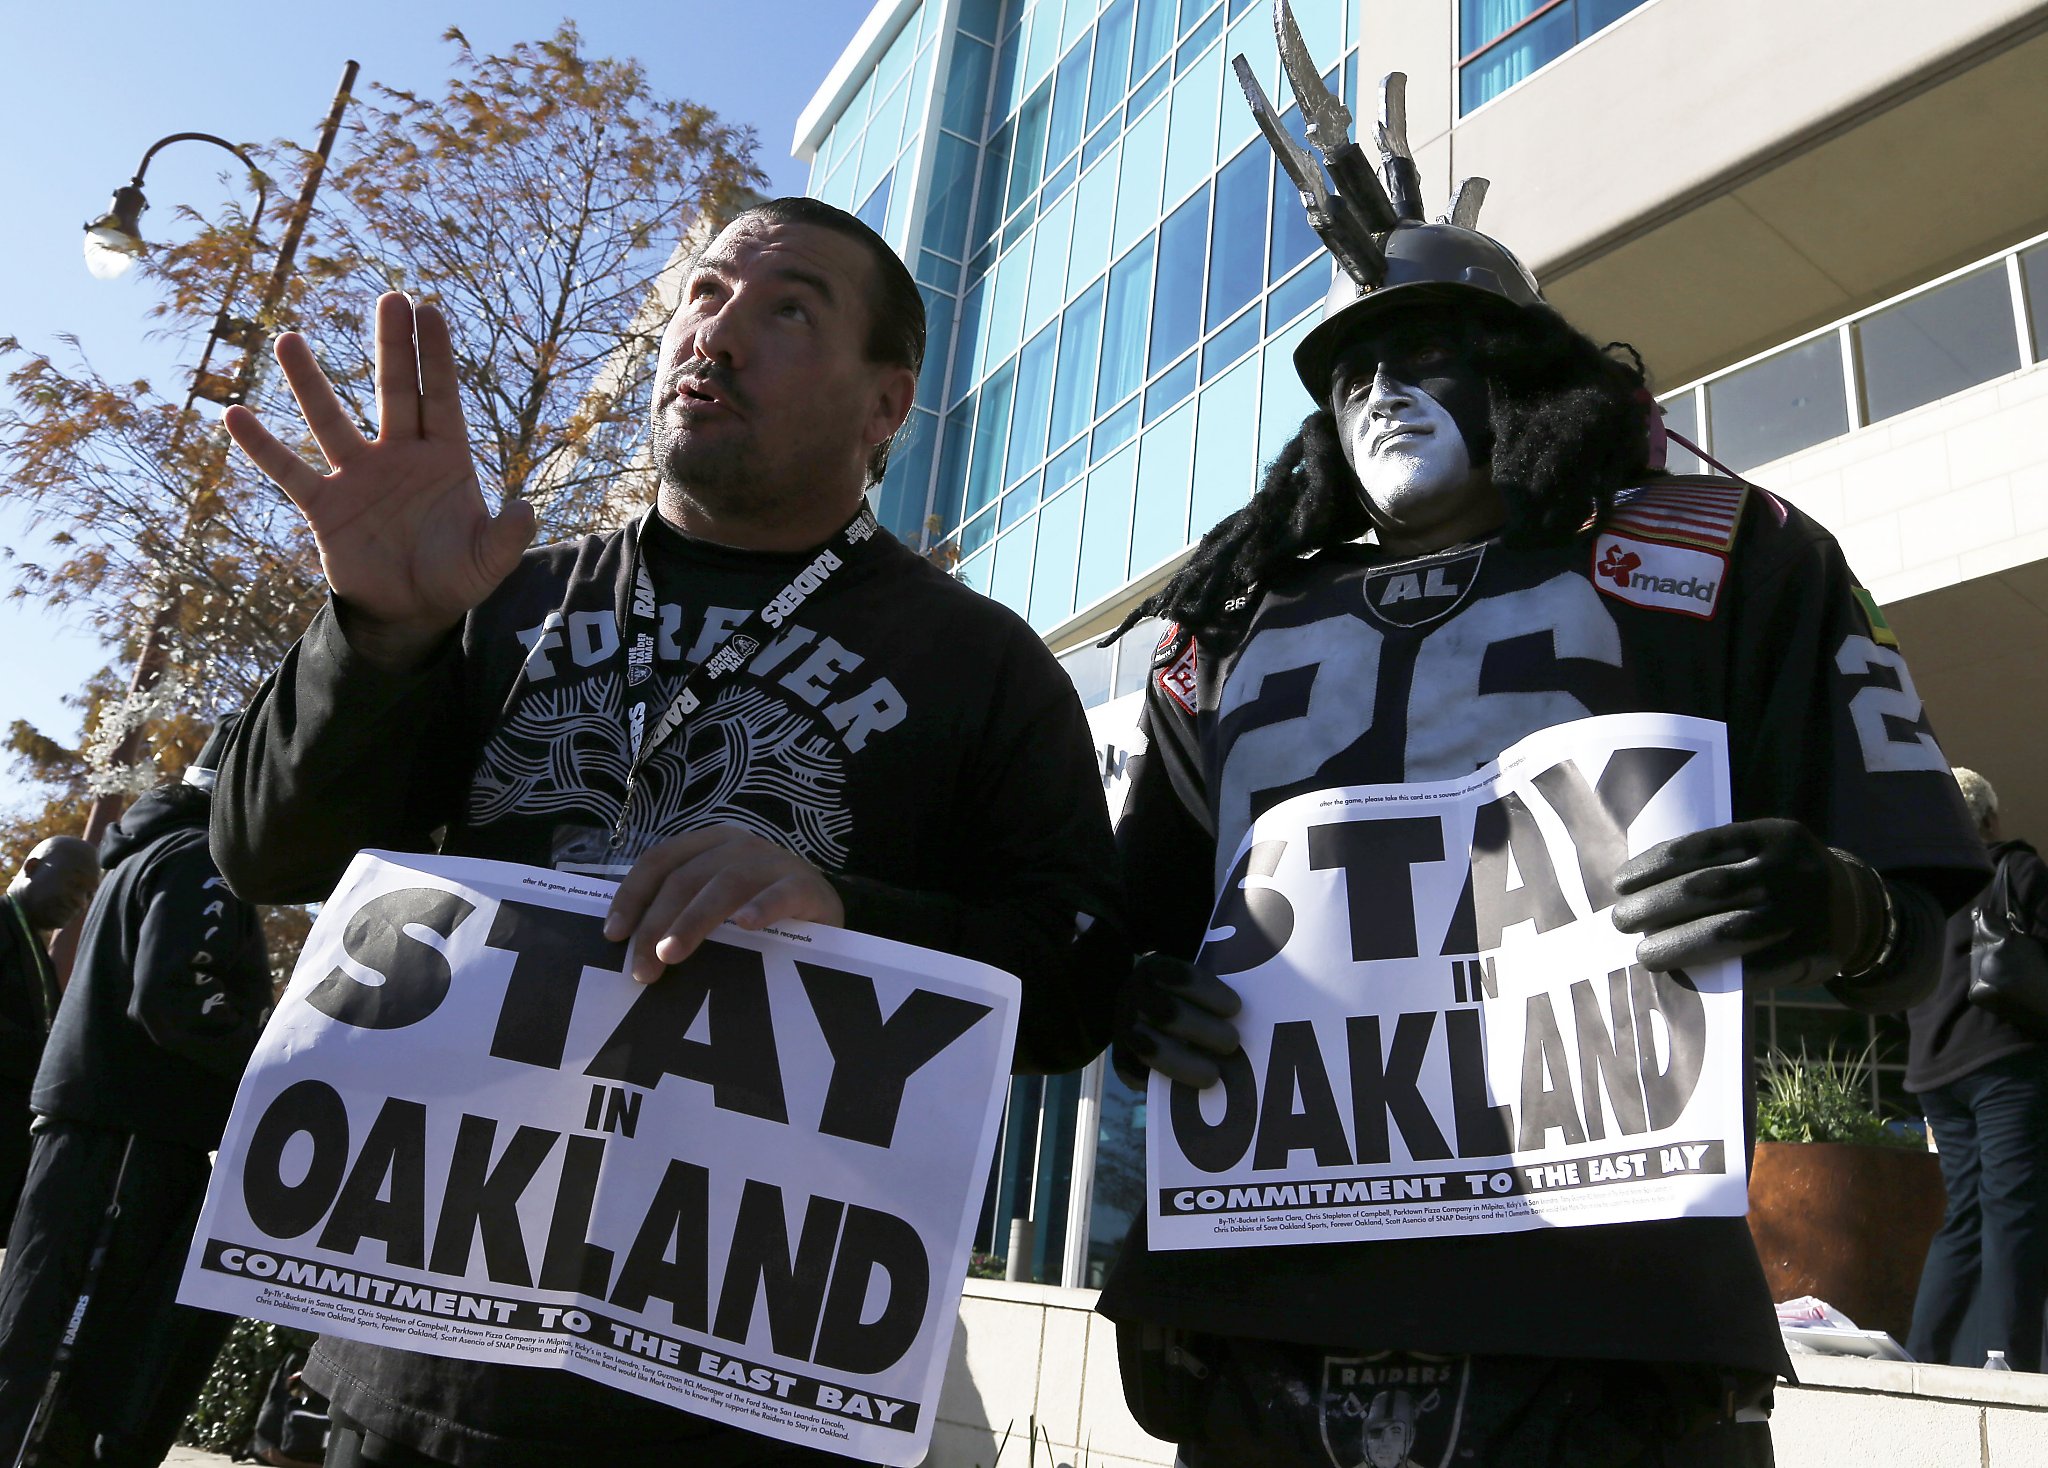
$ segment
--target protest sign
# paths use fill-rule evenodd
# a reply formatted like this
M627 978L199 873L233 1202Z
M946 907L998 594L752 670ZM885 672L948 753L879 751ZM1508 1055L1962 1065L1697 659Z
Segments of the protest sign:
M1612 927L1612 877L1622 861L1660 841L1730 819L1725 726L1676 715L1630 714L1583 719L1530 734L1471 776L1427 784L1325 790L1288 798L1257 817L1235 856L1198 962L1239 990L1242 1052L1225 1063L1223 1081L1200 1092L1153 1075L1148 1105L1149 1240L1154 1249L1211 1248L1480 1233L1746 1211L1740 963L1658 975L1634 963L1635 938Z
M726 925L690 959L644 987L624 975L625 947L602 939L610 882L493 862L362 853L319 915L286 995L245 1073L191 1250L180 1298L194 1305L442 1356L561 1368L765 1435L884 1464L914 1464L924 1457L1012 1057L1018 981L981 964L807 923L755 934Z

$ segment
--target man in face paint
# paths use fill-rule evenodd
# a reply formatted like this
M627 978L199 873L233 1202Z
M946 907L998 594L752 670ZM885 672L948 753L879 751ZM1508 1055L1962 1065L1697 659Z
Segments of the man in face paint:
M1486 379L1450 309L1434 305L1401 313L1339 355L1333 368L1329 401L1346 461L1358 478L1363 505L1381 544L1394 554L1418 554L1490 533L1506 519L1506 508L1492 483L1488 465L1490 393Z

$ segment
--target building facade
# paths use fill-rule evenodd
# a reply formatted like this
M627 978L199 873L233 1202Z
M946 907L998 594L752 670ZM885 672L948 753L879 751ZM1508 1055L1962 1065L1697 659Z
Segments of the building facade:
M2048 637L2048 156L2048 7L2035 0L1804 0L1294 0L1304 39L1367 126L1384 71L1408 72L1409 131L1432 209L1468 174L1494 180L1482 227L1510 244L1576 325L1641 350L1674 430L1827 523L1899 632L1950 757L1986 771L2004 794L2009 831L2048 831L2048 773L2032 752L2048 694L2039 647ZM811 166L809 192L862 215L902 253L925 292L931 343L912 424L876 500L889 526L1028 619L1065 662L1091 708L1108 707L1140 686L1149 636L1094 646L1214 522L1246 501L1264 464L1312 407L1290 368L1292 346L1317 320L1330 269L1239 95L1229 59L1245 54L1298 134L1265 0L880 0L799 122L793 150ZM1078 1076L1018 1081L980 1242L1025 1280L1093 1286L1139 1197L1144 1106L1098 1068ZM1848 1017L1820 993L1779 995L1758 1014L1759 1046L1876 1046L1878 1094L1897 1102L1904 1022Z

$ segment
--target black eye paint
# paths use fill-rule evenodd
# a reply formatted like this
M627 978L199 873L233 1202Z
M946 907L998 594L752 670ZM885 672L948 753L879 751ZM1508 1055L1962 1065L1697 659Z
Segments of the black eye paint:
M1474 464L1486 462L1491 454L1490 389L1487 378L1460 330L1430 330L1427 320L1410 322L1356 342L1337 357L1332 369L1332 408L1341 421L1362 411L1375 374L1382 371L1396 384L1424 392L1444 409L1455 422Z

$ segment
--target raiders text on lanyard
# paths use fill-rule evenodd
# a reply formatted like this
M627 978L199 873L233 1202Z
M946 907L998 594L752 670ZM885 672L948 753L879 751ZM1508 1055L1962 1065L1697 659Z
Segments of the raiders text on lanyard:
M649 692L631 696L629 734L633 758L614 836L623 835L634 786L649 759L689 716L700 707L716 682L740 669L761 646L760 628L779 628L856 555L856 548L868 545L879 525L870 508L864 502L858 514L770 600L734 629L716 651L690 670L649 731L646 716L653 701L651 680L632 676L638 667L629 651L628 689L646 682ZM651 666L656 610L653 588L640 553L641 533L633 540L632 593L629 620L633 630L625 640L629 649L649 648L647 664Z

